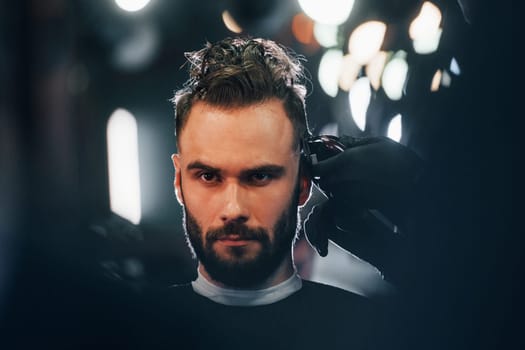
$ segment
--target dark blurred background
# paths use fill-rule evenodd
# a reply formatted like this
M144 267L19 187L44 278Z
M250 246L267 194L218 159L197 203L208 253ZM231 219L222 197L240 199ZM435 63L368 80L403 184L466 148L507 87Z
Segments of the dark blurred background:
M520 324L518 305L524 273L517 228L513 227L514 132L518 115L513 111L517 79L513 57L512 4L482 3L471 0L422 2L417 0L375 1L338 1L347 8L337 9L337 1L224 1L152 0L137 11L125 11L126 1L92 0L0 1L0 324L6 348L56 344L60 331L89 343L85 329L98 329L91 334L102 339L121 321L112 318L134 300L127 293L151 285L167 285L192 280L195 264L187 248L181 226L181 210L173 194L171 154L176 152L172 106L169 100L186 79L184 52L200 49L205 43L240 34L274 39L304 56L310 79L307 107L310 126L314 134L365 136L388 136L416 151L428 164L429 176L418 213L409 289L412 302L401 318L406 322L412 338L408 343L419 349L464 349L497 348L510 343ZM111 119L122 133L130 131L117 153L124 163L111 165L108 151L112 145ZM308 278L316 258L307 244L299 244L297 263ZM357 37L358 27L375 20L371 36ZM348 40L352 35L358 44L354 50ZM369 49L372 45L371 57L358 57ZM121 176L111 185L110 175ZM118 199L118 184L125 186ZM339 17L329 17L332 8Z

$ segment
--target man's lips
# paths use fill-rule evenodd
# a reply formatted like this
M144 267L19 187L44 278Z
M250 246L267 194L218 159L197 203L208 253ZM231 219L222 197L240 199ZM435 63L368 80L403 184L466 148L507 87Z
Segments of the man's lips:
M239 235L231 234L233 235L227 235L217 239L217 242L219 242L224 245L229 246L244 246L249 244L249 243L254 241L253 239L249 239L242 237Z

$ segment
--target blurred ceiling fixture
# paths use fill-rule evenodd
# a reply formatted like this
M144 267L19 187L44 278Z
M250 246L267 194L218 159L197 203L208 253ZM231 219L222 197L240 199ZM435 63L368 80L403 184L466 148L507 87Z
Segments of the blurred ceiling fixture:
M315 21L320 23L336 25L342 24L348 19L354 4L354 0L298 0L298 2L304 13Z
M110 196L110 206L112 211L135 224L139 224L141 217L141 202L138 149L138 133L136 119L129 111L119 108L113 112L107 123L107 147L109 184Z
M115 0L115 2L118 6L120 8L128 12L135 12L140 10L147 6L150 1L151 0Z

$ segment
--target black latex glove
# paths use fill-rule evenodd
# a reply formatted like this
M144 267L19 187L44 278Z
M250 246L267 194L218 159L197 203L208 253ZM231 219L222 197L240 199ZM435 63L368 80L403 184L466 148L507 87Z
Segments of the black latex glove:
M338 140L346 149L336 155L312 165L310 171L315 182L330 200L313 208L305 223L305 232L308 240L321 256L327 256L328 239L379 268L385 275L390 266L388 257L390 252L402 249L401 239L403 231L408 225L408 216L423 168L423 162L415 153L406 147L387 138L354 138L345 136Z

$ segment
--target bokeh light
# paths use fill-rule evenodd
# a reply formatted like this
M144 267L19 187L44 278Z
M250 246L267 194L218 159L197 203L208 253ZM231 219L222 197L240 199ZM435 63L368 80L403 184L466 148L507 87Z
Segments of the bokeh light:
M392 100L398 100L402 97L408 71L408 65L406 61L406 52L402 51L398 51L393 57L386 65L382 77L382 86L387 96Z
M397 142L401 141L402 135L402 118L401 114L396 114L391 120L388 127L387 133L387 137Z
M314 36L319 44L324 47L328 48L336 46L338 43L337 37L338 33L338 25L327 24L315 22L314 27Z
M422 4L421 10L417 17L411 22L409 29L409 35L413 42L413 46L415 51L420 54L428 54L436 51L438 47L442 31L440 27L442 16L441 12L437 6L428 1Z
M234 33L238 33L237 34L242 32L242 29L232 16L229 11L226 10L222 12L222 18L223 22L227 29Z
M377 91L381 85L381 78L386 62L388 58L388 53L384 51L380 51L372 58L368 64L365 69L366 75L369 77L371 86Z
M451 72L456 75L460 75L461 74L461 70L459 64L455 58L453 57L451 60L449 69L450 69Z
M140 10L147 6L150 1L151 0L115 0L115 3L122 9L129 12L135 12Z
M354 30L350 36L348 45L350 53L359 64L364 65L368 63L379 51L381 49L386 31L386 24L378 21L369 21L360 25Z
M438 69L435 73L433 77L431 82L431 86L430 90L433 92L434 92L438 91L441 83L442 73L442 71Z
M305 44L311 44L314 39L314 22L307 16L302 13L299 13L294 16L292 20L292 32L298 42Z
M345 91L349 91L356 80L361 70L362 66L355 61L351 55L348 54L343 56L341 71L339 79L339 86L341 90Z
M316 0L298 0L298 2L305 14L317 22L328 24L337 25L341 24L346 21L350 14L354 4L354 0L326 0L322 1Z
M129 111L119 108L113 112L108 121L107 126L107 135L108 169L109 179L110 207L112 211L135 224L139 224L141 217L141 203L138 147L138 133L136 119Z
M343 59L343 54L341 50L335 49L330 49L324 53L321 59L319 66L318 76L319 82L322 88L325 93L332 97L336 96L338 92L338 83L342 65Z
M368 77L362 77L355 82L352 87L349 93L349 100L352 117L355 123L361 131L364 131L366 126L366 116L368 108L370 103L371 97L371 91L370 82Z

